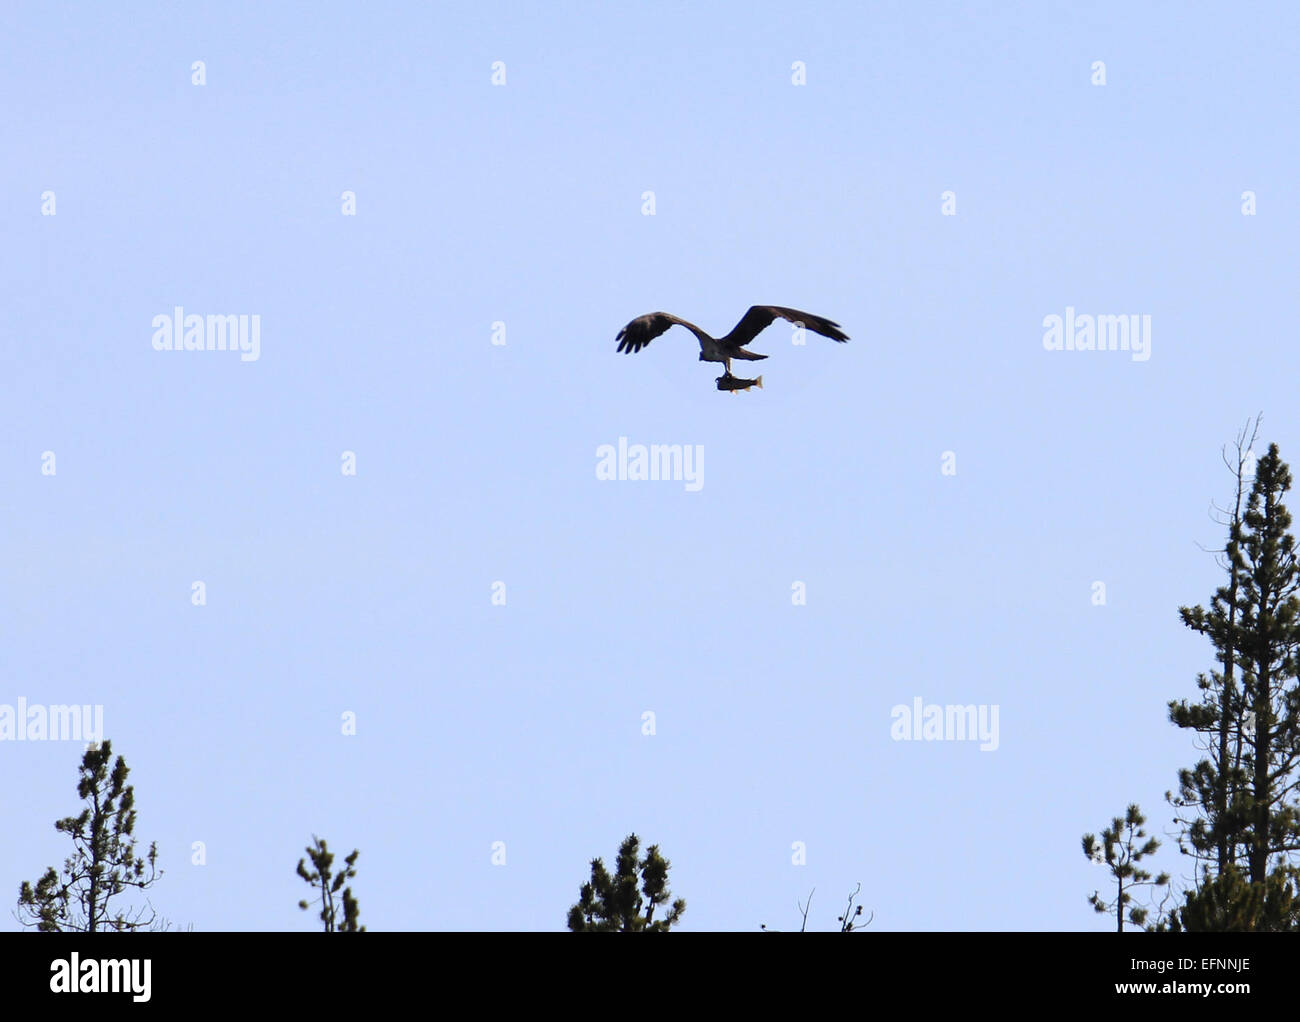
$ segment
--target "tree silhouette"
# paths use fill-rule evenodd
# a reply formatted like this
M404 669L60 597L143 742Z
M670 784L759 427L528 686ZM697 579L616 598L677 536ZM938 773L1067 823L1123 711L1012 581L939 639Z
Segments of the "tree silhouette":
M22 925L46 932L132 931L152 928L157 915L151 907L113 911L109 902L129 889L148 890L162 873L156 869L157 845L152 843L145 857L136 856L133 832L136 820L133 786L125 784L129 769L119 755L110 775L111 743L90 744L81 761L78 796L88 803L78 816L57 820L54 828L71 836L75 849L60 873L51 866L34 887L28 882L21 883L17 914Z
M1197 889L1187 897L1183 912L1170 917L1169 928L1235 928L1249 924L1268 929L1286 928L1292 916L1287 893L1295 881L1293 857L1300 848L1300 809L1295 798L1300 782L1300 658L1300 572L1289 513L1283 500L1293 480L1274 443L1254 466L1254 480L1243 510L1240 495L1247 474L1239 437L1237 511L1230 516L1225 568L1230 580L1216 591L1209 612L1199 606L1180 610L1185 624L1210 638L1222 669L1197 679L1204 694L1200 703L1170 702L1170 720L1176 725L1206 735L1208 756L1190 770L1180 770L1178 795L1168 797L1179 810L1192 810L1192 818L1180 817L1185 829L1181 847L1201 860Z
M328 851L326 842L313 835L313 844L305 849L315 869L309 871L306 867L306 859L300 859L297 868L298 875L314 888L319 888L321 908L320 917L325 932L365 932L365 926L358 927L359 903L345 883L356 876L355 863L360 851L355 850L345 858L343 870L336 875L332 872L334 854ZM341 924L337 917L338 906L335 899L341 889L343 919ZM306 911L310 906L308 900L300 900L299 907Z
M573 932L668 932L671 927L678 924L687 904L683 899L675 899L662 919L654 920L656 909L672 897L668 884L669 861L662 857L656 844L648 848L644 859L638 861L640 839L633 832L620 845L615 875L611 878L600 857L591 861L591 880L580 887L580 900L569 909L567 926Z
M1171 878L1163 872L1157 878L1137 864L1159 848L1159 841L1153 837L1148 839L1143 826L1146 821L1137 804L1130 804L1124 818L1114 817L1110 826L1103 829L1100 844L1094 834L1085 834L1082 839L1083 853L1093 862L1106 865L1117 885L1116 899L1108 903L1095 891L1088 899L1098 913L1115 913L1118 933L1123 931L1126 907L1128 920L1134 927L1143 927L1148 913L1147 908L1133 904L1132 888L1166 886Z

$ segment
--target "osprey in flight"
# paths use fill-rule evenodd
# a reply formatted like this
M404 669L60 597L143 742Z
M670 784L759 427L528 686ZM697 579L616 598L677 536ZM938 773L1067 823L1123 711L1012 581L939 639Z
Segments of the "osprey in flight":
M802 325L807 329L842 343L849 339L836 322L786 307L758 305L750 308L728 335L717 340L690 322L664 312L657 312L641 316L627 324L616 337L619 352L637 352L674 325L684 326L697 336L701 351L698 360L724 363L725 375L720 380L731 378L730 359L761 360L769 356L746 351L745 346L778 317Z

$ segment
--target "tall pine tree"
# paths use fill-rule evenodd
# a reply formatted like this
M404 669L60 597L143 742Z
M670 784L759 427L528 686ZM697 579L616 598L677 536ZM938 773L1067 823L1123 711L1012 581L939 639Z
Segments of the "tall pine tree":
M1209 755L1190 770L1181 770L1179 796L1170 798L1181 810L1192 809L1196 818L1184 819L1188 850L1201 861L1197 887L1182 910L1182 928L1230 929L1290 929L1300 925L1287 892L1295 887L1294 853L1300 849L1300 691L1297 687L1297 650L1300 645L1300 576L1289 514L1283 500L1293 481L1275 443L1254 466L1254 479L1246 505L1230 521L1226 554L1228 583L1217 591L1208 612L1199 607L1180 609L1185 624L1210 638L1222 669L1198 680L1204 694L1200 703L1171 702L1171 722L1210 736ZM1239 479L1245 481L1247 459L1240 459Z

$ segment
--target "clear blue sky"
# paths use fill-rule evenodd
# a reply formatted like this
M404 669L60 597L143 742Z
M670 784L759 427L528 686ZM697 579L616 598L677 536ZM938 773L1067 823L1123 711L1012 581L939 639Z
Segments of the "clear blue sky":
M816 887L810 925L826 929L856 882L880 929L1107 929L1084 901L1104 877L1079 851L1079 837L1139 800L1161 834L1172 816L1162 797L1196 753L1165 712L1212 665L1209 646L1179 625L1177 606L1208 600L1219 579L1209 502L1229 494L1218 450L1256 410L1285 457L1300 461L1294 323L1299 14L1293 5L1075 4L471 4L6 5L0 13L3 400L0 404L0 703L102 703L106 733L133 770L141 839L157 839L165 875L152 894L162 915L197 929L314 929L294 867L314 831L340 852L359 847L361 918L372 929L560 929L589 865L633 830L664 849L689 930L798 925L795 904ZM0 743L0 889L7 899L68 852L52 821L76 811L77 742ZM853 340L793 346L784 323L760 337L766 389L725 396L680 329L633 357L614 353L616 331L634 316L664 308L722 334L751 303L785 304L837 319ZM151 320L179 305L190 312L260 316L261 356L153 350ZM999 706L1000 746L890 740L891 708L914 700ZM1066 311L1152 316L1152 355L1044 350L1043 320ZM596 479L596 447L628 442L702 445L704 486ZM1169 841L1161 864L1186 872Z

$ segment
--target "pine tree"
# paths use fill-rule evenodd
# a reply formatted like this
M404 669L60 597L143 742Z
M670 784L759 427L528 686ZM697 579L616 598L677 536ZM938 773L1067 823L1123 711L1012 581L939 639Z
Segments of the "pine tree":
M1274 443L1257 464L1255 482L1244 517L1245 532L1241 545L1241 562L1246 571L1238 598L1241 608L1241 656L1243 703L1242 731L1249 785L1241 804L1250 883L1264 885L1275 857L1300 850L1300 809L1294 793L1300 761L1300 689L1296 685L1297 647L1300 642L1300 568L1297 564L1294 539L1290 534L1291 517L1282 501L1293 480Z
M1115 913L1118 932L1123 932L1127 909L1127 921L1135 927L1144 927L1148 913L1148 908L1133 904L1133 888L1167 886L1171 878L1165 872L1155 877L1138 864L1155 852L1161 844L1155 837L1148 838L1144 828L1146 821L1137 804L1130 804L1123 819L1114 817L1110 826L1103 830L1100 844L1094 834L1085 834L1082 839L1083 852L1090 860L1107 866L1117 885L1117 893L1114 902L1107 902L1095 891L1088 899L1099 914Z
M573 932L666 932L679 923L687 902L679 898L673 902L662 919L654 920L656 909L672 897L668 884L669 861L662 857L656 844L648 848L644 859L638 860L640 840L633 832L620 845L615 875L611 878L600 857L591 861L591 880L580 887L580 901L569 908L568 927Z
M1167 929L1191 932L1271 932L1300 930L1300 899L1297 895L1297 872L1285 866L1276 868L1262 884L1251 884L1238 866L1232 865L1216 876L1206 874L1198 887L1188 892L1184 904L1171 915Z
M306 859L300 859L296 870L298 875L311 886L320 890L321 911L319 917L323 924L324 932L365 932L365 926L358 927L359 903L345 883L356 876L355 864L360 852L355 850L345 858L343 870L336 875L332 871L334 856L328 849L325 841L313 835L313 844L305 849L315 869L309 871L306 867ZM334 898L341 892L343 915L342 923L338 919L338 906ZM310 906L308 900L300 900L299 907L306 911Z
M75 848L60 873L51 866L34 887L26 881L21 884L17 909L22 924L46 932L134 931L151 928L157 916L152 907L114 911L109 902L129 890L147 891L163 873L156 869L157 844L151 844L146 857L137 857L133 833L136 820L133 786L125 784L129 769L119 755L110 775L111 741L90 745L81 760L78 796L88 804L78 816L57 820L55 829L71 836Z
M1290 895L1296 876L1292 859L1300 844L1300 809L1295 792L1300 781L1300 691L1296 680L1300 642L1300 572L1284 497L1293 480L1274 443L1256 465L1247 504L1230 518L1226 559L1229 582L1217 590L1209 612L1198 606L1179 610L1186 625L1210 638L1222 669L1197 681L1204 694L1200 703L1171 702L1170 719L1176 725L1206 734L1210 755L1191 770L1180 771L1179 795L1169 797L1176 807L1194 812L1194 818L1179 817L1186 827L1184 850L1201 860L1196 889L1170 921L1170 928L1290 928L1296 924ZM1238 458L1238 483L1245 481L1245 457Z

